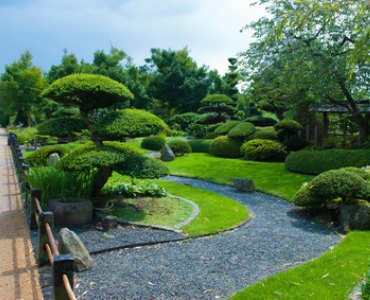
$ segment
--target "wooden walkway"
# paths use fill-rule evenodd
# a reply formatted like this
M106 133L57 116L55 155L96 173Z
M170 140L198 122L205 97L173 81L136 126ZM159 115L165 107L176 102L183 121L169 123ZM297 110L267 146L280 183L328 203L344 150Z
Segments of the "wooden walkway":
M34 255L33 248L30 240L29 229L26 219L18 185L17 178L13 167L10 148L7 145L7 139L5 130L1 128L0 131L0 299L9 300L43 299L43 295L41 290L38 269Z

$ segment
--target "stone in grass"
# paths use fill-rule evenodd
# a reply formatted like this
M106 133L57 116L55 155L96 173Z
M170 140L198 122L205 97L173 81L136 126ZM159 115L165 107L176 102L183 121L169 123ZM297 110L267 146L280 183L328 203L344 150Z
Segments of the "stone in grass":
M175 156L171 148L166 144L162 147L161 152L160 160L161 159L163 161L171 161L175 159Z
M93 261L89 253L75 232L72 231L67 228L62 228L58 236L58 249L60 254L64 254L71 253L73 257L74 261L73 266L74 271L80 272L88 269L92 267Z
M101 223L103 230L108 230L113 229L117 227L117 218L114 216L104 216L106 217L102 218Z
M48 157L48 165L56 165L60 160L60 155L57 153L51 153Z
M339 217L340 225L339 227L345 232L351 230L370 230L370 203L364 200L359 200L354 203L348 203L343 204L340 208L340 212Z
M234 185L237 190L237 191L244 192L254 192L255 190L255 186L252 180L253 179L245 178L230 178Z

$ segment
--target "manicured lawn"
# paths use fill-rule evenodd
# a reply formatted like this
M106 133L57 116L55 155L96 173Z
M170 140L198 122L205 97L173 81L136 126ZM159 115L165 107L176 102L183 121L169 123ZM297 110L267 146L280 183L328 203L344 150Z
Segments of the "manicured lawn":
M295 299L335 300L348 299L349 294L360 281L367 270L370 260L370 231L365 232L352 232L336 247L331 251L327 252L317 259L287 271L279 273L253 285L239 292L231 298L232 300L257 299L285 299L283 300Z
M233 159L217 158L205 153L192 153L188 156L178 157L174 161L166 163L173 175L185 176L199 178L220 183L231 184L230 177L245 177L253 179L255 185L257 189L263 192L281 197L287 200L291 199L303 183L310 180L312 176L301 175L287 172L284 167L284 163L272 163L248 161L241 159Z

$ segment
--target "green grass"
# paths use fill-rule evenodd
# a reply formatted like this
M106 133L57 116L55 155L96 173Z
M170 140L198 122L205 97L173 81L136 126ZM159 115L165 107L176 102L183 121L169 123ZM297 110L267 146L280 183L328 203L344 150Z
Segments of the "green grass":
M281 197L290 201L294 195L304 182L311 180L313 176L301 175L287 172L284 167L284 163L257 162L238 159L227 159L214 157L206 153L193 153L188 156L180 157L171 162L166 163L170 170L171 174L176 175L198 178L226 184L231 184L230 177L245 177L253 179L255 185L257 189L263 192Z
M233 300L246 299L250 300L255 299L285 299L283 300L295 299L335 300L348 299L349 294L362 278L368 267L370 260L370 231L365 232L352 232L335 248L331 251L327 252L317 259L287 271L279 273L253 285L239 292L231 298Z

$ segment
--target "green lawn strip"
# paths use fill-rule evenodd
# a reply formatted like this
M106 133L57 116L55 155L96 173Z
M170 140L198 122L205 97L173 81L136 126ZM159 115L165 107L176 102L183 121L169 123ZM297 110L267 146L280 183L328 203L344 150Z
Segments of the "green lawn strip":
M253 285L239 292L232 297L231 300L246 299L282 299L286 300L293 299L316 299L335 300L348 299L349 294L360 281L368 268L370 260L370 231L365 232L352 232L336 247L332 251L328 251L320 257L314 260L290 270L279 273Z
M193 237L212 234L234 228L246 221L249 217L247 209L242 205L231 199L211 192L185 185L178 184L161 180L157 180L158 184L168 190L172 194L189 200L195 203L199 206L200 212L198 216L191 222L187 225L180 228L183 231Z
M170 170L171 174L198 178L226 184L231 184L230 177L244 177L253 179L255 185L257 189L263 192L281 197L290 201L294 195L303 183L312 179L312 176L302 175L287 172L284 167L284 163L277 163L257 162L240 159L232 159L218 158L205 153L192 153L191 155L176 158L174 161L166 163Z

